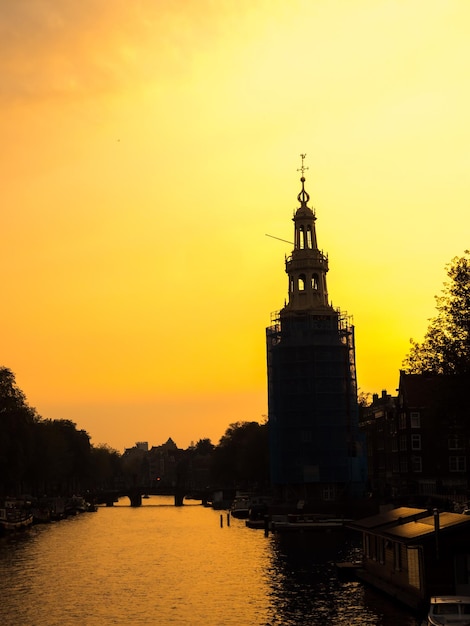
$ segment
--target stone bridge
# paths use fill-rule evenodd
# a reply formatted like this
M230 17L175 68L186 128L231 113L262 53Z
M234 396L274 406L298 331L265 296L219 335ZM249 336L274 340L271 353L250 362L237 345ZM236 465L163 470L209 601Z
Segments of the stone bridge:
M209 490L200 491L192 491L177 489L168 490L148 489L142 486L131 487L113 490L109 490L97 491L91 495L95 504L105 504L110 507L122 497L128 497L130 502L130 507L138 507L142 505L142 500L144 496L157 495L173 496L175 506L182 506L184 503L184 498L189 497L195 500L201 500L203 505L208 501L210 494Z

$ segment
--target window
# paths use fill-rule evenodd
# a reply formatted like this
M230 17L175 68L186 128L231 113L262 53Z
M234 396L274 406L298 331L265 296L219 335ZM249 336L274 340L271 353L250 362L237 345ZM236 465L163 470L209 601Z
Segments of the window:
M313 290L318 290L318 285L319 287L318 280L318 274L314 273L313 275L312 273L311 284Z
M319 479L319 469L318 465L303 465L303 474L304 482L317 482Z
M302 442L311 442L312 440L312 432L309 430L302 430L301 434L301 438Z
M450 435L448 439L448 449L451 450L457 450L464 449L465 446L463 437L460 435Z
M406 435L400 435L399 442L399 449L402 451L406 451L407 449L407 440Z
M408 580L409 584L417 589L421 589L420 561L419 556L419 552L417 548L411 547L407 549L408 571Z
M375 561L377 561L377 547L378 537L376 536L372 536L371 539L371 558Z
M470 553L466 552L455 556L455 563L456 581L457 585L468 585L470 582ZM470 614L470 605L465 605L469 611L461 611L466 614ZM465 606L461 605L462 610Z
M420 413L418 412L410 412L410 424L411 428L420 428Z
M307 234L307 238L306 245L307 243L307 248L312 249L313 245L312 244L312 230L310 225L307 226L306 236Z
M402 457L401 456L399 466L400 464L400 473L407 473L408 471L408 462L406 457Z
M323 500L327 501L331 501L334 500L336 495L335 491L335 486L333 485L326 485L323 489Z
M449 459L449 471L452 472L465 472L466 470L466 457L464 456L450 456Z
M412 434L411 437L411 449L414 450L421 450L421 435L417 434Z
M377 540L377 559L379 563L384 564L385 562L385 540L382 538L378 537Z
M401 411L399 418L399 428L401 429L405 429L406 427L406 413L402 412Z
M433 615L459 615L459 604L453 603L440 603L433 606Z
M401 548L400 544L395 542L394 545L394 569L399 572L402 568Z
M305 275L301 274L298 278L298 290L303 292L304 290L305 292Z
M411 460L412 462L412 471L416 473L421 473L422 471L422 458L419 456L413 456Z

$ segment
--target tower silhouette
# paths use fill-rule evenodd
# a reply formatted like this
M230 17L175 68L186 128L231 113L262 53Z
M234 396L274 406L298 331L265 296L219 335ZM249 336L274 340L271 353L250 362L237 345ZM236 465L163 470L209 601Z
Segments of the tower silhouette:
M285 262L285 270L288 276L288 300L280 311L272 315L271 325L266 329L268 389L268 412L271 482L277 496L284 501L306 500L318 504L335 502L363 494L365 475L365 460L362 452L358 428L354 330L351 317L329 304L327 285L328 257L318 248L315 225L316 215L308 205L310 197L305 189L304 164L305 155L301 155L301 190L297 198L300 205L294 213L294 249Z

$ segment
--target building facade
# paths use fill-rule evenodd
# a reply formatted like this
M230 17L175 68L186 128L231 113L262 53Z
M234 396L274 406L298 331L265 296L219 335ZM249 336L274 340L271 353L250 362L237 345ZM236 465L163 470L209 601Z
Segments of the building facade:
M318 247L315 224L317 216L308 205L309 196L305 189L304 169L302 160L301 190L298 196L299 206L294 214L294 249L285 262L285 270L288 276L288 300L283 308L272 317L272 323L266 330L271 483L277 496L285 501L301 500L319 503L336 501L363 493L365 476L365 460L360 442L358 427L354 332L350 317L329 304L327 286L328 258Z
M470 381L468 376L426 374L407 374L401 371L397 397L392 397L383 391L381 397L374 395L372 404L363 411L360 421L360 426L366 437L370 486L375 495L384 500L398 498L423 504L429 499L441 500L447 508L453 502L462 505L470 498L470 396L468 392Z

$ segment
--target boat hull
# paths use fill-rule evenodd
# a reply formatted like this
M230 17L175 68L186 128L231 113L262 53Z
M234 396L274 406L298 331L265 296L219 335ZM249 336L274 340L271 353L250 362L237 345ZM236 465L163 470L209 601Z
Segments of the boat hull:
M443 626L447 625L458 626L470 626L470 597L466 596L436 596L431 598L430 606L427 621L428 626Z
M0 513L0 528L4 531L11 531L20 530L29 527L33 522L33 517L32 513L22 512L24 511L11 510L11 511L3 509Z

